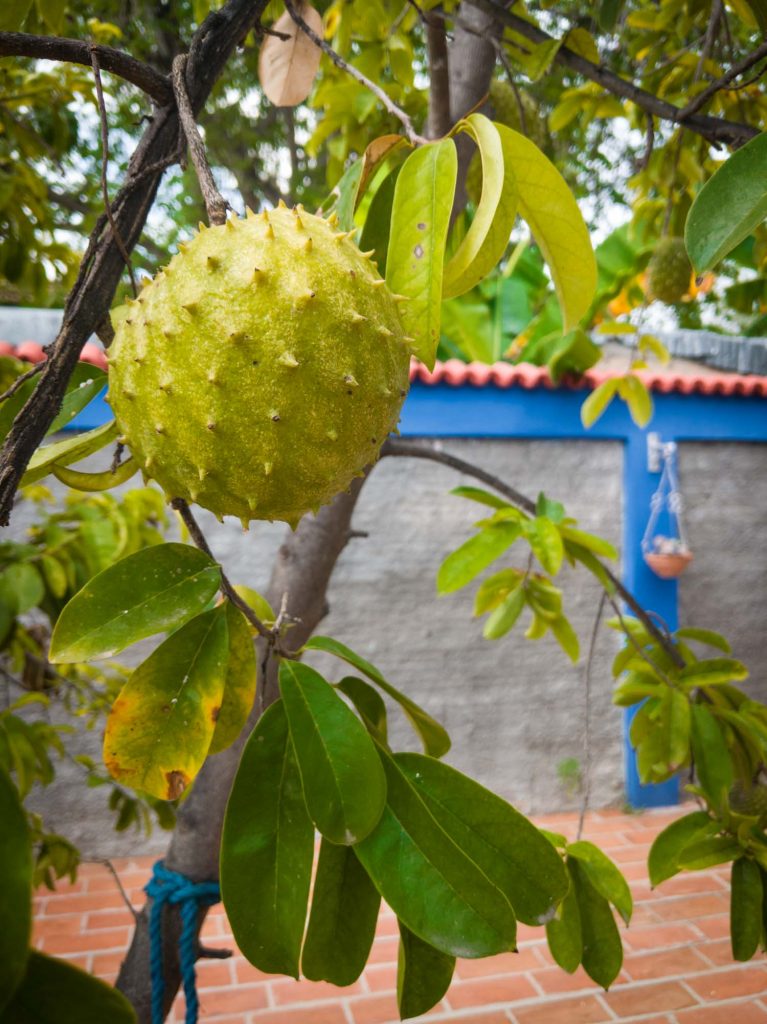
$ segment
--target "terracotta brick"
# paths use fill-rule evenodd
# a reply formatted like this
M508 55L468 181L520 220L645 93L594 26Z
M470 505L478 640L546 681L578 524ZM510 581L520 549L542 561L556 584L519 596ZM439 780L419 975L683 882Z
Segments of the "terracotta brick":
M112 981L116 978L125 956L124 952L112 953L95 954L90 969L95 975L103 979Z
M564 999L537 1005L513 1009L513 1018L517 1024L598 1024L612 1019L609 1011L599 999L592 996L578 998Z
M125 927L134 925L134 919L128 908L124 906L119 910L98 911L87 914L83 931L94 931L106 928Z
M356 994L362 991L360 983L356 982L351 986L340 988L327 982L315 982L306 980L296 981L292 979L286 979L271 982L271 989L275 1002L278 1006L308 1001L339 1000L347 995Z
M368 963L397 963L399 939L394 936L382 936L376 938L373 944L369 958Z
M767 1011L753 1002L743 1001L735 1003L731 1002L724 1005L711 1007L698 1008L676 1014L679 1024L736 1024L764 1024L767 1020Z
M625 946L634 950L653 949L660 949L686 943L693 942L700 937L691 925L683 924L670 924L636 927L632 925L625 933L623 937Z
M711 1002L760 993L767 993L767 967L757 964L736 967L728 970L710 971L705 975L690 979L689 985L703 1000Z
M731 942L729 936L726 938L708 942L703 942L696 947L700 954L717 967L733 967L733 960Z
M260 981L267 981L275 978L279 976L266 974L251 964L241 956L235 956L231 961L234 973L235 980L237 984L246 983L252 983Z
M730 933L729 920L729 914L721 914L716 916L699 919L695 921L695 927L699 929L707 938L714 939L718 939L729 937Z
M280 1010L268 1010L255 1013L251 1015L252 1024L348 1024L344 1011L339 1005L330 1004L323 1006L303 1008L298 1010L290 1007Z
M672 949L665 949L654 952L627 956L624 961L624 969L634 981L652 980L668 976L684 976L711 969L706 961L693 946L682 946Z
M355 1024L393 1024L400 1020L395 993L387 993L354 998L350 999L348 1004ZM501 1014L496 1016L492 1015L480 1014L477 1018L477 1023L488 1024L508 1024L508 1018ZM425 1014L416 1019L421 1020L434 1014L444 1012L444 1007L441 1003ZM474 1021L473 1017L467 1021ZM256 1020L261 1024L260 1018Z
M47 936L55 935L78 934L83 930L83 914L64 914L46 917L38 915L33 922L33 941Z
M687 920L705 917L729 912L729 900L725 893L720 894L711 894L695 895L687 897L676 897L655 901L652 908L661 920Z
M123 950L127 948L130 936L130 928L120 928L74 935L57 935L45 937L40 943L40 947L44 952L56 955L64 955L70 953L117 949Z
M394 916L389 913L383 913L379 918L376 930L376 936L399 936L399 930L397 920Z
M458 959L456 967L456 976L461 979L467 979L497 975L504 975L518 973L533 969L540 969L542 965L542 960L535 946L530 945L520 949L518 953L506 953L495 956L479 959Z
M520 975L509 975L504 977L486 978L454 983L449 990L448 999L451 1008L465 1008L518 1001L536 996L537 992L527 977Z
M203 959L196 962L196 971L198 988L220 987L233 984L233 972L230 960L219 960Z
M87 892L48 898L44 912L46 915L51 913L51 907L55 902L55 911L56 915L71 913L81 914L93 911L106 910L116 910L126 907L120 892L115 888L113 883L112 890L93 893Z
M200 994L200 1004L203 1011L203 1020L217 1013L228 1013L257 1010L266 1007L268 1003L266 985L240 985L234 988L205 989Z
M556 965L540 970L531 972L533 979L541 988L545 994L553 994L573 992L582 990L595 991L599 988L595 983L585 972L582 968L578 968L574 974L569 974Z
M365 968L364 975L365 980L371 992L375 992L396 991L397 977L397 964L378 964L380 965L369 966Z
M663 882L654 892L655 896L660 898L681 895L704 893L717 893L723 891L724 885L719 878L711 873L699 873L695 872L688 874L680 874Z
M605 994L605 1000L614 1012L620 1017L630 1017L634 1015L646 1014L654 1011L675 1010L695 1004L695 998L679 983L675 981L646 985L636 985L616 989Z

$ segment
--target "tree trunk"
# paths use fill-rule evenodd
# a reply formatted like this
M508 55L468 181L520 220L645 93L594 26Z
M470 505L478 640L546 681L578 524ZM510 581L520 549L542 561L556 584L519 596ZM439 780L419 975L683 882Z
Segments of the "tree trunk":
M315 517L306 517L281 546L274 565L267 597L275 608L279 608L285 594L287 613L295 622L289 633L291 648L298 648L307 640L327 612L326 590L335 564L349 537L351 517L364 480L354 480L349 493L341 494ZM269 657L265 679L261 678L257 701L245 730L231 747L207 760L187 798L180 807L177 825L165 859L166 866L195 881L218 878L219 847L227 796L231 788L244 744L262 711L277 699L277 660ZM138 918L132 942L116 983L136 1009L139 1024L151 1024L151 996L148 923L152 902L148 900ZM166 1016L180 986L178 955L180 921L177 910L165 910L163 941ZM198 923L201 928L205 915L203 910ZM261 648L258 653L262 659L266 652Z
M429 67L429 107L427 129L427 137L435 139L445 136L452 126L450 99L450 81L445 21L433 13L425 16Z

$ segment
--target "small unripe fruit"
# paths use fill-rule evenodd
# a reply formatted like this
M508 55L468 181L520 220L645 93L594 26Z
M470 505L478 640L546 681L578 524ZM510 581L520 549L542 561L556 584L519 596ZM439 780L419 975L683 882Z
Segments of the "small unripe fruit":
M648 288L653 297L669 304L678 303L690 289L692 268L685 246L684 241L681 237L667 237L659 242L648 264Z
M372 264L349 239L321 217L287 207L202 230L141 293L124 316L115 317L116 335L109 354L110 403L132 453L147 475L157 481L169 497L193 501L220 516L287 521L294 526L305 513L328 502L377 457L382 442L395 427L407 388L410 355L395 301Z

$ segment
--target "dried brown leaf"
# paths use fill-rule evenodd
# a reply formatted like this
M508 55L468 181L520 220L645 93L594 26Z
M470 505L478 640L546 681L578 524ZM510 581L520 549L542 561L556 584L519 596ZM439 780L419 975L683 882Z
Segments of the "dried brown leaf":
M290 37L284 40L277 35L267 35L261 47L259 61L259 79L265 94L272 103L280 107L292 107L304 101L310 93L320 62L321 50L296 24L287 11L271 26L273 31ZM320 38L323 34L322 16L308 3L301 3L299 12L304 21Z

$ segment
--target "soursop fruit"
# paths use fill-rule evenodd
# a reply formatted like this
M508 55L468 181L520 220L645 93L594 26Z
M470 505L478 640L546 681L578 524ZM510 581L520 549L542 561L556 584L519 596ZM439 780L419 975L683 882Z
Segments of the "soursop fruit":
M109 400L126 443L146 475L156 480L168 496L196 503L219 515L239 516L245 526L250 519L284 520L294 526L305 513L327 503L375 460L386 436L395 428L408 385L410 350L398 312L398 303L368 257L330 220L283 207L205 228L148 284L115 323L116 333L109 354Z
M648 264L648 288L653 297L669 304L679 302L690 288L692 268L685 246L684 241L681 237L667 237L659 242Z

